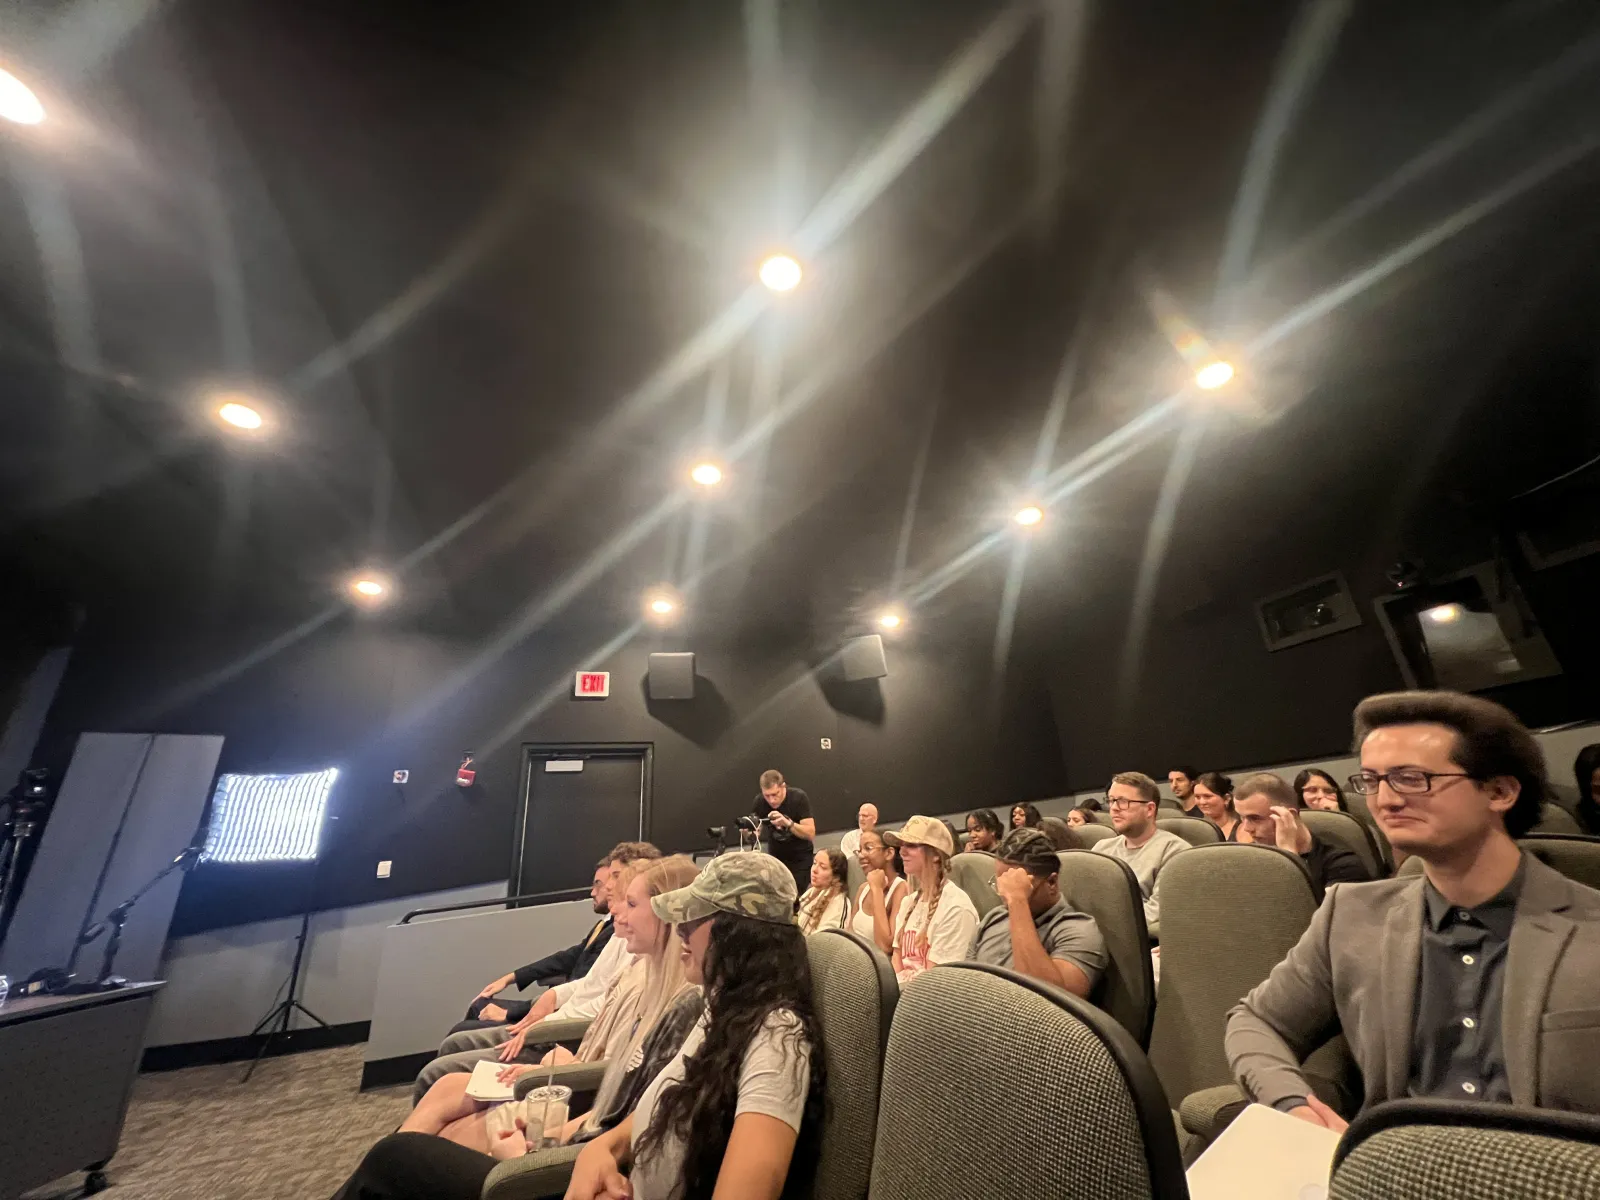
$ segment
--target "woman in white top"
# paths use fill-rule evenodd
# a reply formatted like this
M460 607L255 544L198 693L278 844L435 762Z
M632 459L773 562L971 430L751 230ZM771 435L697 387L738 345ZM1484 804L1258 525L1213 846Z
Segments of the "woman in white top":
M847 866L844 854L838 850L818 850L814 856L810 877L810 888L800 897L797 921L803 934L809 935L823 929L841 928L846 925L849 914L849 905L847 893Z
M877 945L886 954L892 950L894 926L909 890L899 852L895 847L887 846L878 831L863 832L857 858L867 878L856 897L855 912L849 926L852 931Z
M655 898L651 905L659 919L673 923L684 943L688 979L704 986L707 1013L675 1059L650 1083L630 1117L586 1145L574 1163L566 1200L709 1200L714 1196L752 1200L778 1200L788 1182L793 1194L808 1194L819 1148L824 1070L806 944L794 921L795 885L787 867L768 854L742 852L717 856L690 886ZM798 1178L788 1179L792 1162Z
M916 898L902 907L895 929L892 962L902 986L929 967L970 958L978 927L978 914L970 898L960 887L949 882L947 869L955 847L949 829L941 820L913 815L901 830L884 834L885 841L900 848L908 875L918 883Z

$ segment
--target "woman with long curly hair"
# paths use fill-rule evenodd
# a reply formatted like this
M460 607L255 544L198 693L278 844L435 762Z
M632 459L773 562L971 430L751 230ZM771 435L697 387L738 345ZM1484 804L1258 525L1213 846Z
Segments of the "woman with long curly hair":
M824 1102L825 1070L805 940L792 917L796 896L792 875L778 860L760 853L735 853L716 857L689 887L654 898L656 915L675 924L684 943L688 977L704 987L706 1013L676 1059L649 1085L631 1117L584 1148L574 1166L566 1200L707 1200L714 1194L746 1200L775 1200L784 1193L803 1194L814 1166Z
M823 929L844 927L849 919L848 880L845 855L840 850L818 850L814 856L810 877L810 888L800 896L797 918L802 933L809 935Z
M886 843L899 847L908 875L919 887L914 899L902 906L893 937L892 964L902 985L929 967L970 957L977 931L978 915L972 901L960 887L948 882L949 861L954 852L953 840L944 822L925 816L912 816L901 830L884 834Z

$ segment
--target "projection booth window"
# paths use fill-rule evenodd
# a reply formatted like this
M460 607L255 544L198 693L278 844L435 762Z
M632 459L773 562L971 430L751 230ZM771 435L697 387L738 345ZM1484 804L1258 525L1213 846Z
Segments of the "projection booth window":
M329 794L337 776L337 768L318 772L289 775L222 774L218 779L202 861L233 863L276 861L308 861L316 858Z

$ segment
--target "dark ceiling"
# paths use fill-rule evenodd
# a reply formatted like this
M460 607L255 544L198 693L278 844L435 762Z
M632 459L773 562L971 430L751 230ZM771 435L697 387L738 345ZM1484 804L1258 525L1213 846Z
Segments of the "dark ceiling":
M37 128L0 128L0 503L12 576L99 610L159 611L184 622L303 616L340 602L340 582L364 564L394 572L404 618L480 632L575 614L628 623L650 583L689 585L697 637L797 622L832 630L881 597L908 597L923 621L994 612L1007 562L1006 515L1024 495L1059 496L1038 539L1061 575L1139 558L1157 490L1187 427L1195 459L1177 522L1187 560L1408 503L1438 471L1466 472L1470 491L1509 494L1594 452L1600 353L1600 14L1583 0L1252 3L894 0L716 0L508 4L86 0L7 11L0 59L39 90L52 117ZM1210 408L1186 384L1174 319L1231 348L1242 379ZM270 437L230 437L211 419L206 398L220 385L252 393L273 418ZM752 283L755 263L779 245L799 251L808 279L776 303ZM705 449L727 460L730 480L715 501L689 497L684 470ZM1125 454L1105 438L1143 419ZM1485 462L1463 427L1507 457Z

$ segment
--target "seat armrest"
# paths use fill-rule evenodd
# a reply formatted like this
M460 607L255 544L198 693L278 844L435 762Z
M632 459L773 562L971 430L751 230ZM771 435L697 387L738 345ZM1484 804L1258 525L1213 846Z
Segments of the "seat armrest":
M556 1020L548 1019L528 1028L525 1045L530 1045L580 1043L592 1023L592 1018L578 1019Z
M548 1083L571 1087L575 1099L578 1095L597 1091L608 1064L603 1060L598 1062L568 1063L553 1068L539 1067L519 1077L514 1083L514 1096L520 1100L529 1092Z
M541 1150L498 1164L486 1178L481 1194L481 1200L540 1200L563 1197L569 1183L574 1163L581 1149L581 1145L569 1145Z
M1242 1090L1237 1085L1222 1085L1191 1093L1182 1100L1179 1113L1184 1129L1202 1139L1208 1146L1250 1102Z

